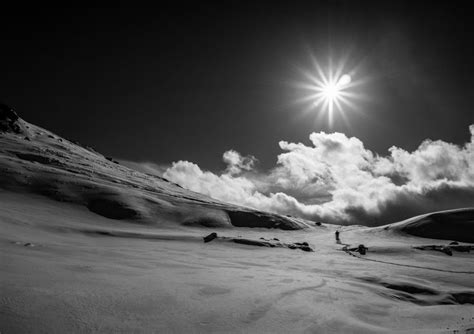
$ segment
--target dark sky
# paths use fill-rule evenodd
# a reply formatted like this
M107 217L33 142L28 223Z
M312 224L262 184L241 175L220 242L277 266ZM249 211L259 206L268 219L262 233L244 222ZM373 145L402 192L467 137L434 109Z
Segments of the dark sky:
M205 169L222 169L221 154L229 149L256 156L264 169L274 165L280 140L308 142L308 135L314 131L337 131L360 138L369 148L383 155L392 144L412 150L425 138L438 139L461 144L469 139L468 125L474 122L474 27L471 10L451 1L440 7L431 2L424 4L341 1L321 2L314 1L309 5L202 5L191 7L131 8L126 6L110 8L4 8L1 21L0 74L0 100L13 106L23 118L66 137L94 147L102 153L123 159L167 163L181 159L195 162ZM347 112L350 127L337 118L331 130L326 121L315 123L316 114L301 114L302 106L290 103L298 92L287 83L301 78L295 67L309 65L309 50L318 57L326 57L329 52L336 58L350 51L349 64L360 65L360 76L370 79L362 89L371 99L360 103L363 114Z

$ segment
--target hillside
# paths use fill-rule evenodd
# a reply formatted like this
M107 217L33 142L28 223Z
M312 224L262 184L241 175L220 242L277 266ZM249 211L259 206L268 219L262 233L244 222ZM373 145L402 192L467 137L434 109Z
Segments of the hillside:
M167 224L201 225L211 227L255 227L276 228L290 230L305 228L307 224L302 220L275 214L267 213L224 203L185 189L163 178L130 169L88 147L72 142L49 131L29 123L19 118L15 112L4 105L0 110L0 188L8 190L39 194L63 202L68 202L86 206L89 210L107 218L121 220L125 219L139 223L160 226Z
M384 228L390 229L416 236L426 238L448 240L452 240L464 242L474 243L474 208L464 208L466 209L449 210L426 214L414 217L394 224L388 225Z

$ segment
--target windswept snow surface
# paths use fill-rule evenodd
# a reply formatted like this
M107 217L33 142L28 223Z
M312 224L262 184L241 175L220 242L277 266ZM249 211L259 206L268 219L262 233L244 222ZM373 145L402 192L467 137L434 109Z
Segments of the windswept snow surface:
M414 246L441 245L448 247L453 238L468 234L473 225L468 211L464 218L452 212L443 213L441 218L417 219L381 227L319 225L296 218L264 213L219 202L202 195L190 192L162 179L126 168L89 149L72 143L45 130L21 120L20 133L0 132L0 333L407 333L474 333L474 251L453 251L451 256L443 252L418 249ZM206 244L201 238L214 231L221 237L274 240L284 243L307 242L314 252L304 252L298 249L259 247L234 243L218 238ZM360 243L369 248L366 256L353 251ZM340 241L335 240L335 230L340 230ZM469 249L472 244L458 242Z
M180 226L165 228L116 221L99 216L80 206L53 201L37 195L0 192L0 221L2 228L0 239L2 272L0 276L0 329L2 333L71 333L102 332L153 333L393 333L449 333L456 329L465 334L474 327L474 263L472 253L454 252L453 257L440 252L416 250L411 246L438 243L441 241L401 235L388 230L357 227L342 227L340 237L343 243L355 246L363 242L369 249L365 256L347 254L334 239L335 226L328 225L295 231L244 228L217 230L218 235L250 238L277 238L283 242L308 242L315 252L243 245L216 240L203 244L202 237L213 231L207 228Z

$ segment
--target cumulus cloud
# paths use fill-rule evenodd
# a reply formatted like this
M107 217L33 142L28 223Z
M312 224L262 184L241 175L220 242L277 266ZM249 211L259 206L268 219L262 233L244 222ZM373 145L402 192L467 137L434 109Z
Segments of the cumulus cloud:
M283 152L278 155L276 166L264 174L254 169L256 159L251 156L245 157L233 150L224 153L223 158L228 167L221 173L204 172L197 164L186 161L175 162L164 172L163 176L191 190L203 193L219 200L283 214L290 214L313 220L321 220L333 223L375 225L388 223L426 212L474 205L474 125L470 125L471 141L462 146L442 141L424 140L413 153L397 147L390 148L387 156L380 156L365 148L363 142L355 137L348 137L342 133L312 133L309 137L311 145L281 141L279 145Z
M247 171L252 170L257 160L255 157L249 155L245 157L238 152L234 150L228 150L223 155L223 160L227 165L227 170L226 168L227 173L233 175L241 173L243 171Z

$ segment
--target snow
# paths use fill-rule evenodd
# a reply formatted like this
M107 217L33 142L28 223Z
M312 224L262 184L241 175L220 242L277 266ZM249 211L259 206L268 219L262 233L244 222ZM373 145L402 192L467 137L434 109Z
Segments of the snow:
M470 253L455 253L451 258L443 253L416 250L411 247L437 241L405 236L388 231L348 227L341 230L341 241L353 245L363 243L370 249L365 257L353 257L344 252L334 239L335 225L290 232L277 230L243 228L219 230L218 235L255 239L276 237L284 242L307 241L316 251L312 253L280 248L255 247L215 240L205 244L201 238L211 230L204 228L177 227L159 229L100 217L80 206L48 200L41 196L0 192L2 234L0 238L2 273L0 280L2 289L0 307L1 331L7 333L22 332L53 333L76 332L257 332L261 333L316 332L340 332L379 333L396 331L433 333L446 332L447 328L461 330L474 327L474 262ZM119 237L87 233L91 231L134 232L132 237ZM461 293L471 293L470 303L463 304L452 296ZM426 289L417 292L416 287Z
M151 333L394 333L421 333L474 332L474 253L453 251L452 257L440 252L413 248L426 245L448 245L451 237L466 234L473 221L463 217L451 226L452 212L441 213L443 227L436 236L446 240L424 238L406 227L415 222L423 222L423 231L439 229L439 220L417 219L377 228L358 226L315 225L300 219L268 214L226 204L186 190L155 176L137 172L108 160L98 153L74 144L34 125L21 121L26 134L0 133L0 264L0 333ZM307 242L314 252L305 252L298 249L259 247L231 242L232 238L256 240L277 238L281 243ZM281 228L235 227L230 212L244 212L252 227L260 216L265 226ZM360 244L369 248L366 256L348 250ZM215 231L220 237L206 244L203 237ZM334 232L340 230L340 244L335 240ZM114 219L107 218L111 213L122 210ZM98 210L93 204L99 200Z
M438 239L454 240L474 243L474 208L461 208L463 209L449 210L431 213L414 217L398 223L392 224L392 228L401 232L423 237Z
M151 224L159 226L167 222L178 224L194 224L211 225L216 227L249 226L260 226L277 227L285 229L299 229L307 227L307 223L300 219L261 212L220 202L206 196L186 190L168 180L152 175L136 171L116 163L91 149L82 147L19 118L20 126L25 131L19 134L10 132L2 133L0 139L0 183L4 189L20 192L41 194L63 202L69 202L87 206L91 210L106 217L118 219L132 219L141 224ZM235 212L239 213L236 220L229 219Z

